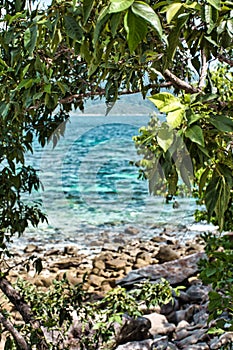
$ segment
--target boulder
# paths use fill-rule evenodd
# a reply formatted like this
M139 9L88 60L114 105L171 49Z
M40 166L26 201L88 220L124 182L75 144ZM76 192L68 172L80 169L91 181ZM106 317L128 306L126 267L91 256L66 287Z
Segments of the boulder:
M169 323L164 315L155 312L148 315L143 316L148 319L151 323L151 327L149 330L150 334L151 334L154 336L159 334L161 335L165 335L173 332L175 329L176 328L174 324Z
M197 263L206 256L204 253L196 253L191 255L175 260L158 265L159 264L151 265L135 270L130 271L128 275L122 279L116 282L117 284L125 287L130 287L139 282L144 280L159 281L162 277L166 279L173 285L181 283L186 279L191 276L198 272L198 268Z
M144 340L150 338L149 328L150 329L151 328L151 324L150 320L144 317L140 317L134 318L127 315L124 315L123 319L123 323L121 327L117 332L116 338L116 342L118 345L133 341L139 341Z
M152 348L153 341L152 339L148 339L143 341L139 341L127 342L126 344L120 345L115 349L118 350L151 350Z
M116 259L106 261L106 268L113 270L119 271L118 270L124 269L125 265L126 267L127 262L125 260L121 260L120 258Z
M179 258L179 254L178 253L174 251L175 250L169 247L170 246L164 245L166 246L161 246L158 253L155 257L158 259L160 263L162 263L175 260Z

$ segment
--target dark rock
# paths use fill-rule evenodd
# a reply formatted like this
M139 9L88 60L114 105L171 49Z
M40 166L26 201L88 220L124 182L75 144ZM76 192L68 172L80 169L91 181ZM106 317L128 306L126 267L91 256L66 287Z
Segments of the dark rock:
M208 295L210 288L202 285L200 284L193 284L186 290L186 294L189 296L191 301L196 302L203 302L208 300Z
M226 333L222 335L218 338L214 338L211 342L210 345L210 349L212 350L219 349L225 345L230 344L228 345L232 345L233 343L233 332L226 332Z
M203 340L203 336L206 337L207 335L206 336L207 329L200 329L198 330L193 331L191 335L177 342L176 343L177 346L182 349L187 349L189 345L190 346L194 344L197 344L198 342Z
M115 349L118 350L151 350L152 348L153 340L151 339L146 339L148 340L141 341L137 341L127 342L126 344L120 345Z
M166 350L168 347L168 337L166 336L162 336L164 337L161 337L154 339L153 343L153 347L151 348L158 350Z
M130 271L128 275L124 278L118 281L117 284L123 286L131 286L140 281L149 279L152 281L159 281L162 277L166 279L173 285L179 284L189 277L195 274L198 270L197 262L205 257L205 253L197 253L173 261L164 263L159 265L151 265L135 270Z
M126 343L132 341L139 341L147 339L151 337L149 331L150 327L151 329L151 324L150 320L144 317L133 318L127 315L126 314L123 318L123 324L121 328L116 337L116 342L118 345Z

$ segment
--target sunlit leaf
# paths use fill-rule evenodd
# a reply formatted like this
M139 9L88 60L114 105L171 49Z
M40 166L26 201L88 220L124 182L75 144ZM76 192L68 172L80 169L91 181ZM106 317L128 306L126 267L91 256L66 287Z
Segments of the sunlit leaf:
M151 7L147 4L143 2L139 1L135 1L131 7L133 13L147 21L152 27L156 30L160 37L162 37L162 28L160 20L158 16Z
M127 9L133 4L134 0L111 0L110 3L108 10L108 13L114 13L123 11Z
M198 144L203 147L204 147L204 138L202 129L198 125L194 125L190 127L185 131L185 136L191 140L193 142Z

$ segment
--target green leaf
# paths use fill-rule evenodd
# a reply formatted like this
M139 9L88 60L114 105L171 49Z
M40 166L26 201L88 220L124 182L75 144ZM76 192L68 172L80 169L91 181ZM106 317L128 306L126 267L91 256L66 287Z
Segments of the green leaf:
M183 27L188 20L189 18L189 14L185 14L183 15L177 19L177 22L175 26L174 25L168 37L168 47L166 52L167 56L167 61L170 62L171 62L174 57L175 53L177 48L180 43L180 34Z
M196 121L201 119L202 117L203 119L203 115L195 113L193 114L192 114L187 117L188 123L189 126L196 122Z
M77 41L79 41L82 39L83 33L81 28L75 18L70 16L64 16L64 22L66 34L71 38Z
M208 217L210 221L210 219L214 211L218 198L218 190L219 177L213 177L212 175L212 178L209 183L206 189L205 198L205 203L208 213Z
M127 9L133 4L134 0L111 0L108 8L108 12L109 14L114 13L120 12L125 10Z
M167 151L172 144L174 139L173 131L169 129L166 125L163 125L159 130L157 136L157 141L159 145L163 150L165 152Z
M121 14L116 13L111 16L110 24L112 36L115 37L116 33L117 35L117 30L120 23L122 16L121 18Z
M84 1L83 2L83 15L84 23L85 25L87 21L93 8L94 2L94 0L86 0Z
M222 116L211 116L209 120L212 125L213 125L219 130L223 132L233 132L233 120L231 118L224 116L220 115Z
M167 122L170 127L174 129L175 128L180 126L183 120L185 113L185 109L183 108L179 108L175 110L168 113L167 116Z
M145 38L147 31L147 26L144 20L143 20L139 17L135 15L130 11L128 11L125 16L124 19L124 24L127 34L127 39L129 48L131 53L135 50L140 42Z
M109 14L108 7L106 7L102 9L96 22L96 24L93 37L94 41L94 45L95 44L98 42L100 33L103 27L107 21L110 16Z
M157 108L163 113L171 112L182 107L182 105L179 99L170 93L164 92L162 92L147 98L154 103Z
M201 196L203 189L206 185L208 176L210 172L210 168L207 167L203 172L200 178L199 185L199 195Z
M148 22L157 32L159 35L161 39L162 36L162 28L160 20L158 16L151 7L147 4L143 2L139 1L135 1L131 7L132 10L134 14L142 18Z
M177 2L179 3L174 3L170 5L166 8L166 18L169 25L170 23L174 17L175 17L177 13L181 8L183 5L184 4Z
M204 138L202 130L198 125L194 125L190 127L185 131L185 136L191 140L193 142L198 144L203 147L204 147Z
M37 29L38 29L36 25L34 25L30 28L27 28L24 33L24 46L25 48L28 52L30 56L31 56L35 48L37 39Z
M213 6L215 9L220 10L221 10L221 1L219 0L207 0L207 2L208 4Z

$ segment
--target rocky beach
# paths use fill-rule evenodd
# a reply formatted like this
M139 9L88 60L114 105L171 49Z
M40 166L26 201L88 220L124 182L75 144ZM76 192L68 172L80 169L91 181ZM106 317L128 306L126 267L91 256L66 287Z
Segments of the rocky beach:
M41 246L38 242L29 242L22 253L15 250L13 259L8 259L7 266L17 266L9 270L9 279L13 282L20 277L45 290L50 287L54 280L61 280L65 274L70 283L74 285L82 282L85 273L87 277L84 287L89 293L95 294L98 298L102 298L106 293L117 286L121 286L129 290L137 283L148 279L153 283L163 278L167 279L172 287L183 286L178 296L174 295L173 301L160 307L149 309L145 307L143 311L143 316L135 320L126 315L121 328L118 332L118 345L117 350L155 349L160 350L166 349L175 350L181 349L192 350L218 349L232 341L232 333L227 333L219 338L208 333L208 294L211 286L204 286L198 277L198 260L205 258L204 243L198 234L190 239L184 234L185 240L177 239L177 235L171 230L165 228L159 233L156 229L156 235L149 240L145 241L134 237L138 234L137 228L129 226L125 228L124 235L120 234L117 241L116 236L114 242L109 238L110 232L102 232L102 246L99 251L88 255L81 252L73 245L65 246L61 248ZM19 263L32 255L42 258L43 268L40 274L35 274L34 270L27 271ZM72 344L71 349L80 349L76 338L75 321L69 335L69 343ZM185 228L180 228L179 234L185 233Z

